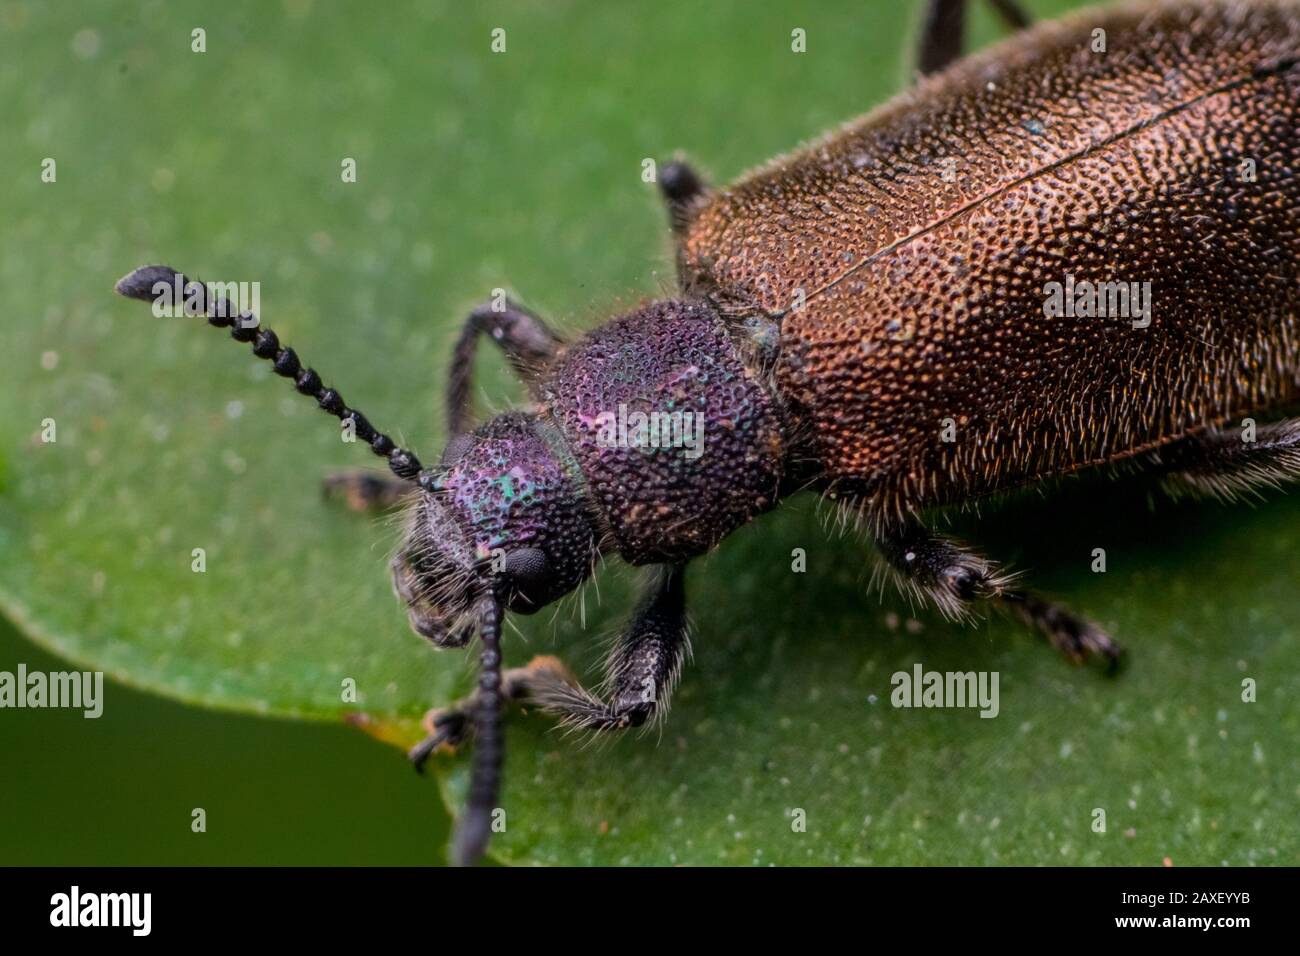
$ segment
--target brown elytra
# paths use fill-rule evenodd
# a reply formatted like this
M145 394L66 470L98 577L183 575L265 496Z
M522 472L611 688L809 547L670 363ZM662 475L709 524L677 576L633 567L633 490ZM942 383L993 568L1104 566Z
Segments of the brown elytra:
M925 81L826 140L771 163L705 202L684 227L679 261L689 286L781 316L781 348L775 376L829 481L891 514L954 502L1135 454L1297 396L1300 216L1300 13L1291 5L1227 3L1142 5L1086 12L1021 33ZM1074 281L1151 283L1151 322L1144 329L1124 320L1051 318L1044 313L1044 286ZM953 419L957 441L941 441L944 419ZM1097 29L1104 30L1105 52L1094 51Z

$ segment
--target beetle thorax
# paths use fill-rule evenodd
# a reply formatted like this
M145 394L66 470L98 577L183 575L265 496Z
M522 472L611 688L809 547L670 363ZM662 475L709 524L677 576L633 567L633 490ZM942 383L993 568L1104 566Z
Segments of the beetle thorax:
M545 392L551 418L587 487L589 501L602 520L620 556L632 563L678 562L708 550L724 536L775 504L784 468L785 440L779 408L759 373L745 362L724 319L705 302L664 300L603 325L568 348L546 380Z

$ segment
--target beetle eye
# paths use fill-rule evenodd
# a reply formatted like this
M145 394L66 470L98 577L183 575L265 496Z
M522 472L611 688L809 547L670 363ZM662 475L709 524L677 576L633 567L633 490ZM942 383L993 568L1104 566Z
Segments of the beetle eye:
M513 585L527 590L528 585L542 582L549 573L549 562L545 553L537 548L522 548L507 552L502 569Z
M474 445L474 438L469 434L463 434L453 437L447 444L442 454L440 464L444 469L453 465Z
M532 613L552 599L553 573L549 559L542 550L534 548L521 548L507 552L503 565L503 576L508 583L512 593L509 603L511 609L521 613Z

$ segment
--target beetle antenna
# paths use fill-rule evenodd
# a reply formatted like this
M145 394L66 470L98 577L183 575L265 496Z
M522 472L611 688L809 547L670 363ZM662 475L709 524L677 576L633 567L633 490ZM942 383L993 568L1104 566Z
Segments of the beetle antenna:
M391 471L401 479L418 481L423 487L433 475L423 471L418 458L410 451L397 446L390 437L376 430L360 412L347 406L337 390L325 386L316 370L304 366L293 349L282 346L272 329L261 326L252 312L242 311L237 314L225 297L210 297L206 286L202 281L190 279L167 266L154 265L138 268L117 282L114 290L123 296L144 301L157 301L171 290L182 296L186 312L206 316L210 325L218 328L229 327L232 338L239 342L251 343L254 356L272 361L275 374L293 380L296 390L317 400L319 407L344 422L351 422L355 433L377 456L385 458Z
M501 722L501 606L495 594L489 593L480 604L480 665L476 697L474 753L468 799L463 817L456 830L452 859L459 866L471 865L481 857L487 846L499 790L504 753L504 737Z

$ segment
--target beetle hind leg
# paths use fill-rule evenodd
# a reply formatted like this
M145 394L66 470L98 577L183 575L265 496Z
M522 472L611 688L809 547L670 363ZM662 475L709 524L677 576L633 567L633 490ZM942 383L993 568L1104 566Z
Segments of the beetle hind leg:
M912 521L886 523L874 536L880 554L905 591L928 600L950 619L969 619L982 604L991 604L1006 610L1048 639L1049 643L1075 664L1094 656L1105 661L1108 667L1114 667L1121 655L1121 648L1097 626L1042 597L1017 586L1015 576L1003 571L998 565L964 545Z
M1258 427L1250 434L1234 429L1217 430L1177 442L1151 456L1163 473L1162 485L1175 498L1186 495L1229 501L1260 494L1264 490L1300 480L1300 417Z

